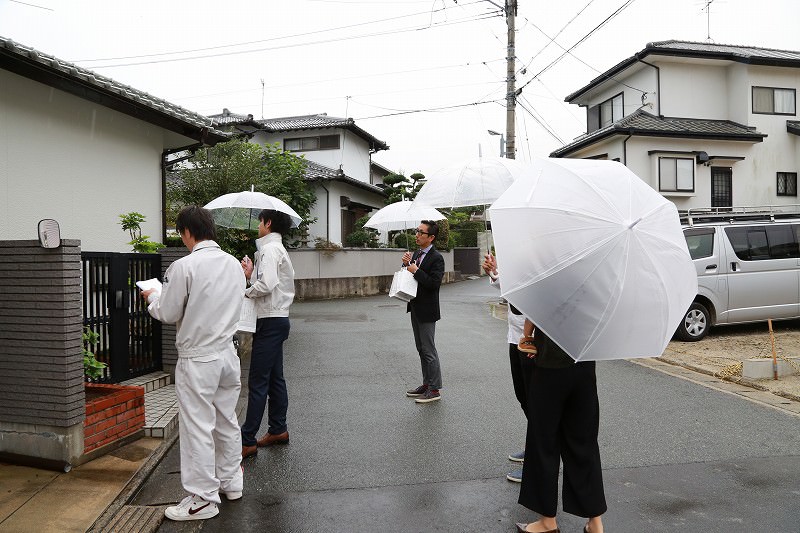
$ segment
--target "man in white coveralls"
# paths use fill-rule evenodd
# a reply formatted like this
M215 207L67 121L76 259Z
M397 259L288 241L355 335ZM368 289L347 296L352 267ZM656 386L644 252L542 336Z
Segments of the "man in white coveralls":
M165 517L175 520L203 520L219 514L220 493L230 500L242 498L243 476L241 465L241 437L235 410L240 390L240 363L233 343L246 286L239 261L222 250L215 241L215 228L210 212L198 206L183 208L177 217L176 228L184 243L191 253L170 265L164 276L162 289L142 291L142 295L149 303L148 312L162 323L177 324L176 347L179 355L175 373L175 387L179 411L179 431L182 486L190 494L178 504L165 509Z

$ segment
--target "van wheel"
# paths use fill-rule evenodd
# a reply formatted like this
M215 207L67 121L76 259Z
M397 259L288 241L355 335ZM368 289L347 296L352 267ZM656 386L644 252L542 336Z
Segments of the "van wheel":
M698 341L704 338L708 333L710 326L710 315L705 306L695 301L687 311L683 319L676 332L678 339L689 342Z

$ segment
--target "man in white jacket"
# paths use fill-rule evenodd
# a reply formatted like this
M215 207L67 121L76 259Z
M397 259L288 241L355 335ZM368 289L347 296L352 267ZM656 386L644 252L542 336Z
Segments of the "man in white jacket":
M248 403L245 421L241 428L242 448L241 452L242 458L256 455L259 447L289 443L289 436L286 418L288 404L288 395L283 370L283 344L290 332L289 308L294 298L294 269L282 242L282 236L291 228L291 220L287 214L274 210L263 210L259 215L259 237L256 241L257 250L255 264L246 257L240 263L250 284L245 296L254 300L257 319L256 330L253 335L252 350L248 382ZM260 438L256 439L266 409L268 409L268 432Z
M177 217L176 228L190 254L170 265L164 276L162 289L143 291L142 295L149 303L148 312L163 323L177 324L176 343L178 358L175 374L175 388L179 411L179 429L182 485L189 495L177 505L165 509L165 517L175 520L196 520L214 517L219 513L220 492L230 500L241 498L243 485L240 450L240 435L235 410L241 386L239 361L233 342L240 316L245 287L238 260L223 251L215 241L215 228L210 212L198 206L183 208Z

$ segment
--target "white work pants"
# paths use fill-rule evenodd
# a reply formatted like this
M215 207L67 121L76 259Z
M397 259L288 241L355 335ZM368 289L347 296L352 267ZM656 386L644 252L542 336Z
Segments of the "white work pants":
M235 411L241 386L239 361L232 342L230 348L217 355L197 358L179 358L176 368L176 394L179 410L179 430L182 485L186 491L216 503L220 503L219 491L243 491L243 478L241 466L241 435Z

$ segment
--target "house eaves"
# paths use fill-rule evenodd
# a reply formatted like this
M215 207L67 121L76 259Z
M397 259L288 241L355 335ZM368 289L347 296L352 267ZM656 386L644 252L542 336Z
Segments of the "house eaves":
M565 101L570 103L579 98L592 89L649 56L666 56L705 59L724 60L746 64L785 67L800 68L800 51L781 50L746 46L728 45L672 40L648 43L644 49L631 57L624 60L595 78L586 85L566 97Z
M694 139L743 141L748 142L762 142L767 135L759 132L753 128L730 121L692 118L658 117L642 110L637 111L608 126L580 137L571 143L550 153L550 157L564 157L583 148L615 135L624 135Z
M787 132L791 133L792 134L800 136L800 121L795 121L787 120Z
M0 68L119 112L192 139L200 143L211 145L230 139L231 135L215 128L209 118L128 86L89 70L15 42L10 39L0 36Z
M382 188L356 179L346 175L341 171L308 160L304 160L306 164L305 175L307 181L336 181L348 184L366 191L386 197L388 193Z

